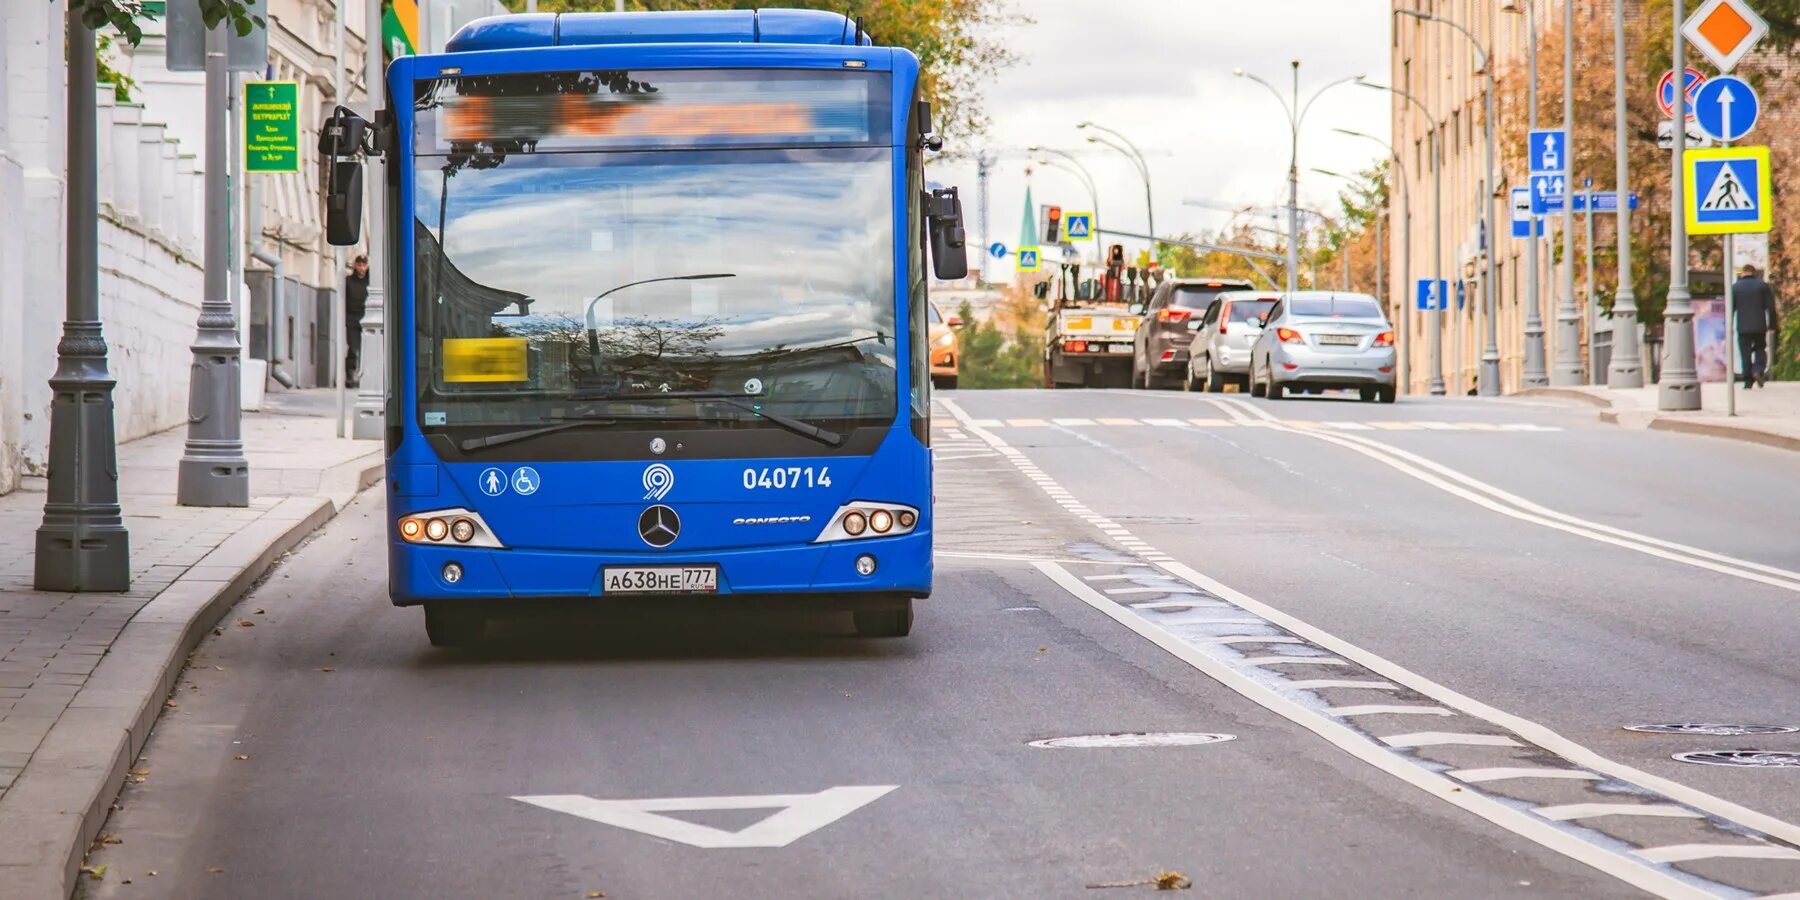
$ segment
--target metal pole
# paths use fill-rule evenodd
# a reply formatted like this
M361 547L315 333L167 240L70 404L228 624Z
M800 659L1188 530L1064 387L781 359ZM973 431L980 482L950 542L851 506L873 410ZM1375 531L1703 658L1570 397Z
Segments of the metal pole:
M385 397L385 290L389 273L387 251L385 168L383 163L371 163L365 177L368 194L365 204L367 224L368 287L364 312L360 323L360 376L352 423L352 437L359 439L378 439L383 436L386 422ZM365 42L364 79L372 120L385 107L384 56L381 41ZM370 1L366 26L369 34L380 35L381 23L379 4Z
M67 4L67 108L66 313L55 372L48 381L52 390L48 478L43 520L35 535L33 589L48 592L121 592L130 588L129 539L118 497L113 391L99 311L98 256L96 34L82 23L80 9Z
M1434 315L1429 337L1431 376L1428 388L1431 394L1441 396L1447 394L1443 370L1443 320L1449 306L1449 295L1447 283L1443 277L1442 244L1442 163L1437 126L1428 121L1431 126L1430 150L1433 164L1433 290L1441 294L1434 305Z
M1723 251L1725 267L1724 288L1725 299L1726 383L1726 411L1728 416L1736 416L1736 376L1739 364L1748 372L1752 360L1746 358L1739 360L1737 356L1736 325L1737 314L1734 293L1736 275L1733 260L1734 244L1733 235L1727 233L1723 238ZM1729 142L1722 142L1720 146L1729 146Z
M1497 286L1494 274L1495 249L1499 240L1496 229L1494 170L1496 117L1495 106L1496 81L1492 51L1498 29L1499 3L1489 1L1489 44L1481 50L1483 67L1487 76L1485 124L1485 168L1480 183L1482 187L1482 231L1484 344L1478 376L1478 393L1482 396L1498 396L1501 392L1500 356L1497 344L1496 305Z
M1599 317L1599 305L1595 294L1594 269L1595 223L1594 194L1591 188L1591 179L1587 179L1583 193L1585 197L1585 225L1584 272L1585 308L1588 336L1588 354L1585 374L1588 384L1598 384L1598 377L1594 369L1596 358L1596 339Z
M1685 65L1685 46L1681 30L1685 13L1685 0L1672 0L1673 22L1672 68L1676 75L1672 115L1670 287L1664 317L1664 362L1659 387L1658 409L1664 411L1696 410L1701 408L1701 396L1695 362L1694 336L1692 328L1693 312L1688 283L1688 250L1685 230L1684 177L1686 132Z
M1573 192L1574 81L1573 76L1574 58L1574 3L1565 0L1563 30L1564 69L1563 76L1563 126L1568 143L1563 147L1565 182L1561 228L1563 246L1557 325L1556 363L1552 373L1552 384L1559 386L1576 386L1584 382L1580 351L1580 314L1574 297L1575 231Z
M205 194L204 285L189 385L189 421L184 453L178 464L177 502L184 506L245 507L249 500L249 470L241 435L241 347L226 284L230 234L228 226L227 105L230 81L227 62L229 23L222 22L207 32L205 83Z
M1608 386L1615 389L1643 387L1642 363L1637 330L1637 310L1632 283L1632 233L1630 227L1630 192L1627 129L1625 47L1625 2L1614 2L1615 127L1616 187L1619 197L1616 219L1617 231L1618 286L1612 313L1613 333L1607 378Z
M1545 387L1550 383L1546 370L1545 331L1542 319L1539 283L1539 257L1542 251L1540 235L1541 223L1537 215L1528 215L1527 260L1527 286L1523 382L1525 387ZM1536 50L1537 41L1535 3L1528 0L1527 5L1529 86L1528 91L1528 129L1538 129L1538 72Z
M345 282L346 270L344 248L333 246L332 251L335 302L331 306L332 383L335 395L335 433L338 438L346 437L347 385L347 286ZM345 55L347 48L345 14L345 2L335 2L333 75L334 103L347 104Z
M1384 300L1387 289L1383 279L1383 262L1382 258L1383 242L1383 211L1377 211L1374 217L1375 231L1374 262L1375 274L1374 281L1376 294Z
M1289 108L1291 134L1290 153L1289 192L1287 209L1288 219L1288 245L1287 249L1288 265L1288 292L1298 291L1298 260L1297 161L1299 122L1298 81L1299 59L1291 60L1293 92L1292 104ZM1317 279L1315 274L1312 287L1317 288Z

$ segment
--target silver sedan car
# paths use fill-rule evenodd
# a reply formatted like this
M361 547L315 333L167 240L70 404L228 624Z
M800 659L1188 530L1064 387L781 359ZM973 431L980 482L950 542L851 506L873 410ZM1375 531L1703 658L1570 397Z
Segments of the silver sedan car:
M1345 292L1313 291L1287 294L1264 316L1263 329L1251 351L1250 393L1280 400L1286 393L1327 389L1358 389L1363 401L1395 402L1396 334L1375 297Z

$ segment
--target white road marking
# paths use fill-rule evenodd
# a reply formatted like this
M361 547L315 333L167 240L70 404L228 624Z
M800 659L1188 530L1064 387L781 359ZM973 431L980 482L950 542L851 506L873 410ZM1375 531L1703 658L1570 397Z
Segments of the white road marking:
M1177 428L1186 427L1187 423L1177 419L1167 418L1148 418L1143 420L1146 425L1161 427L1170 427Z
M1044 427L1048 424L1044 419L1028 418L1010 419L1006 420L1006 425L1014 427Z
M1056 418L1051 420L1055 425L1062 426L1091 426L1095 424L1094 420L1086 418Z
M1305 643L1300 639L1295 637L1282 635L1233 635L1206 639L1206 643L1223 644L1254 643L1271 643L1290 644Z
M1537 767L1494 767L1453 770L1446 774L1470 784L1522 778L1538 778L1584 780L1600 780L1601 776L1586 770Z
M1214 418L1190 418L1186 420L1189 424L1200 427L1229 427L1234 424L1231 420Z
M1399 690L1399 686L1383 681L1355 680L1346 679L1317 679L1313 680L1290 681L1283 684L1283 688L1291 690L1315 690L1329 688L1347 688L1381 690ZM1295 638L1290 640L1300 641Z
M1127 574L1104 574L1102 575L1096 575L1084 576L1084 580L1089 581L1130 580L1142 577L1141 575Z
M1634 852L1638 855L1653 862L1674 863L1705 859L1725 858L1754 859L1800 860L1800 850L1769 844L1683 844L1641 849Z
M1314 733L1350 755L1417 788L1543 846L1661 897L1700 898L1708 894L1678 877L1586 841L1528 813L1476 791L1464 789L1458 783L1379 746L1342 723L1302 705L1212 657L1102 595L1059 566L1042 562L1037 567L1061 587L1112 619L1244 697Z
M1501 514L1552 529L1667 560L1800 593L1800 573L1738 558L1594 522L1549 509L1441 464L1377 440L1356 435L1320 433L1312 430L1287 428L1289 432L1333 443L1361 454L1444 491ZM1288 424L1259 408L1244 402L1243 407L1281 430ZM1235 407L1240 401L1205 399L1224 408Z
M1415 715L1454 716L1453 712L1440 707L1413 705L1382 705L1376 704L1328 708L1327 712L1335 716L1346 717L1369 715Z
M1419 732L1383 737L1379 739L1393 748L1411 748L1446 745L1469 746L1518 747L1525 746L1511 737L1502 735L1451 732Z
M1125 418L1101 418L1097 420L1099 424L1109 426L1120 426L1124 427L1137 426L1141 424L1138 420Z
M1371 430L1371 426L1360 422L1348 421L1325 421L1318 423L1328 427L1340 430Z
M1107 565L1142 568L1152 568L1144 563L1132 561L1099 560L1074 558L1062 558L1025 555L936 550L933 556L955 559L992 560L1028 563L1045 562L1053 562L1065 565Z
M1196 601L1148 601L1129 604L1132 608L1145 610L1215 608L1232 608L1225 604ZM1189 589L1187 593L1199 593Z
M838 786L813 794L702 797L625 800L602 800L583 795L551 795L517 796L510 798L525 803L700 848L777 848L786 846L891 792L898 786ZM776 809L772 815L735 833L662 815L666 812L747 809Z
M1260 666L1284 664L1323 665L1347 665L1344 660L1332 657L1318 657L1273 655L1260 657L1248 658L1239 661L1239 665L1250 666ZM1250 622L1256 622L1260 620L1246 620Z
M1616 815L1656 817L1701 818L1702 814L1688 808L1671 804L1641 803L1579 803L1566 805L1538 807L1533 812L1546 818L1560 821Z
M1202 592L1194 588L1183 586L1171 586L1167 587L1140 587L1107 589L1105 592L1110 595L1139 594L1198 594Z

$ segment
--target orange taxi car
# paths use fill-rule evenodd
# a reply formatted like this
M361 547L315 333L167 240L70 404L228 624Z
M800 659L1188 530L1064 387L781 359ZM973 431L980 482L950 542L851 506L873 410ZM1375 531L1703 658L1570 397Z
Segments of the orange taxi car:
M955 330L962 326L961 318L955 314L945 318L934 305L928 303L928 333L930 342L929 369L933 387L941 389L953 389L957 387L958 378L957 347Z

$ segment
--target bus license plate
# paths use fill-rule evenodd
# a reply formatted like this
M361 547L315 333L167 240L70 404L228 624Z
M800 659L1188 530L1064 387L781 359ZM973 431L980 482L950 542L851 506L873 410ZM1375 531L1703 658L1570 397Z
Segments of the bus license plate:
M713 593L717 591L717 566L646 566L642 567L604 567L602 580L604 593Z

